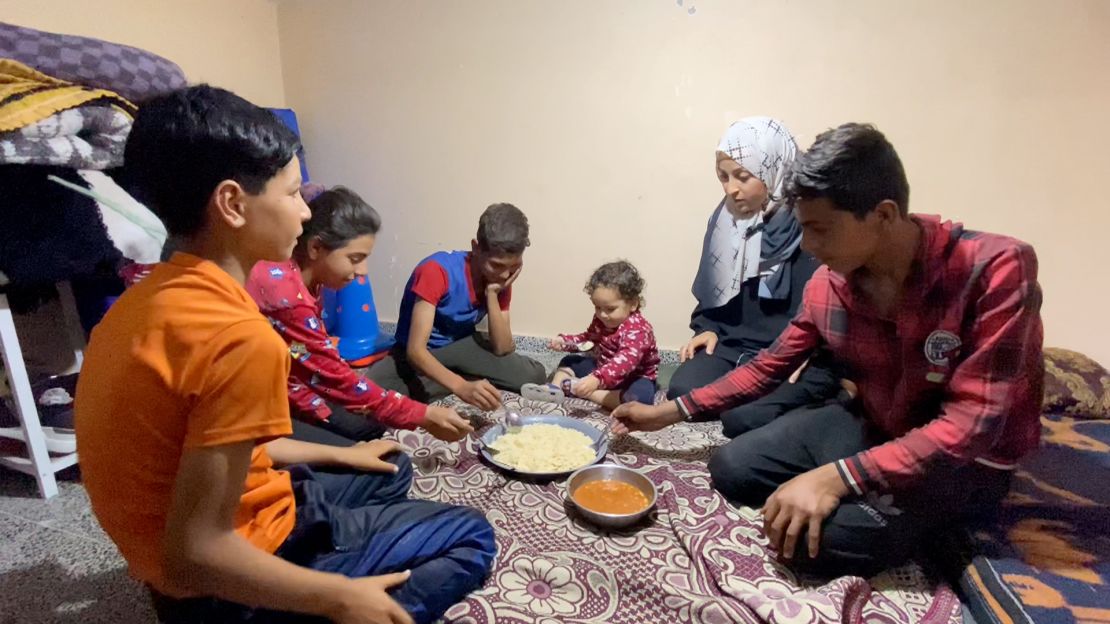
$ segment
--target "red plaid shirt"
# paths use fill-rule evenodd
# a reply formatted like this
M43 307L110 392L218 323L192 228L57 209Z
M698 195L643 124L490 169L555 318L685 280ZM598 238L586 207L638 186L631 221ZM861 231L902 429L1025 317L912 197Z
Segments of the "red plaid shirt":
M936 461L977 462L1000 469L1012 469L1017 459L1038 446L1044 371L1042 352L1041 291L1037 281L1037 260L1032 246L1008 237L964 230L961 225L925 216L913 216L923 233L914 272L900 308L884 319L845 278L821 267L808 282L798 314L773 344L748 363L719 380L678 399L679 408L687 415L724 410L764 395L789 376L817 348L825 345L858 387L864 416L891 440L836 463L842 477L856 495L869 490L911 485Z
M308 290L295 263L289 261L281 263L260 262L254 267L246 285L247 290L276 331L284 338L289 347L292 363L288 386L290 404L294 411L311 415L320 420L326 420L332 415L326 399L343 406L350 411L365 414L388 426L410 430L423 423L427 406L394 392L385 390L354 371L339 355L334 342L325 329L316 300Z

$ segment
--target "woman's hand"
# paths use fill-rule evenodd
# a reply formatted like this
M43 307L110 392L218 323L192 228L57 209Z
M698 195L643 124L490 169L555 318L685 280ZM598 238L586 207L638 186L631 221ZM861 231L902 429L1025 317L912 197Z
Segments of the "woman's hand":
M704 348L708 355L712 355L718 342L718 335L711 331L705 331L695 336L680 349L680 362L684 362L693 358L697 351Z

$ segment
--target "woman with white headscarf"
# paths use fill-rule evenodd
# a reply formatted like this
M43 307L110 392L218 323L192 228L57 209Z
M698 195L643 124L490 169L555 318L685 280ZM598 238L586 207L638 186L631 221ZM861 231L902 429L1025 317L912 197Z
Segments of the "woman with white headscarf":
M805 283L820 264L800 249L801 228L783 197L783 182L797 154L796 142L781 121L768 117L749 117L730 125L716 149L716 174L726 194L709 219L700 262L692 290L697 302L690 326L696 335L680 350L682 364L673 377L668 388L668 398L674 398L716 380L769 346L790 321L801 301ZM721 414L724 434L733 437L767 423L786 411L835 396L840 382L821 362L811 362L794 383L786 383L768 396Z

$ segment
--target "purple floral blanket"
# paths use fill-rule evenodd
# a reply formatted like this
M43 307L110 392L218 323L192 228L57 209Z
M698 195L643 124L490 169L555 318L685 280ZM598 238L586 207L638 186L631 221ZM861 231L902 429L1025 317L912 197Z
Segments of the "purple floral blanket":
M757 509L734 507L712 489L705 463L713 449L724 442L718 423L684 423L661 432L635 434L614 440L608 459L638 469L651 478L660 493L655 513L640 525L619 531L602 531L576 517L565 502L565 480L529 482L507 474L481 461L474 437L448 445L421 432L397 431L395 436L412 457L416 472L412 496L471 506L483 510L496 530L499 551L491 576L484 587L448 611L444 621L465 624L597 622L616 624L813 623L960 623L960 605L951 588L927 577L917 565L908 565L872 578L843 577L828 581L801 580L775 562L769 554ZM607 416L578 400L563 406L534 403L506 393L506 405L523 413L560 413L575 415L602 427ZM484 415L450 397L446 402L471 417L480 431L502 414Z

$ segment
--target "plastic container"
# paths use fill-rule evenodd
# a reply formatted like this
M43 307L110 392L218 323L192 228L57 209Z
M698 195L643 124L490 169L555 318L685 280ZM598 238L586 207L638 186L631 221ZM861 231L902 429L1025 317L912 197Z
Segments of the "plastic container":
M362 362L390 348L394 341L392 336L381 334L371 286L368 278L360 276L345 287L337 291L325 288L322 292L322 318L328 331L336 340L340 357L349 362L356 363Z

